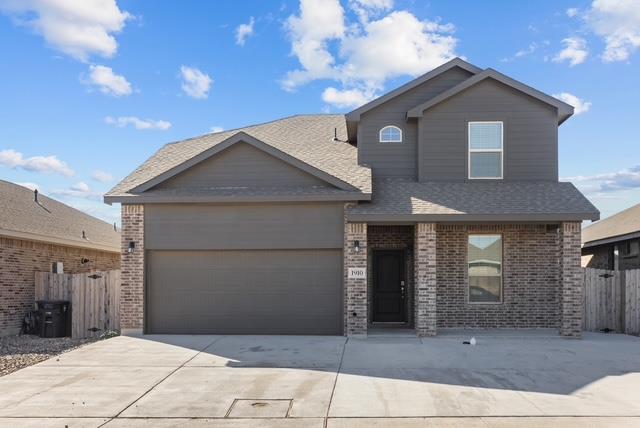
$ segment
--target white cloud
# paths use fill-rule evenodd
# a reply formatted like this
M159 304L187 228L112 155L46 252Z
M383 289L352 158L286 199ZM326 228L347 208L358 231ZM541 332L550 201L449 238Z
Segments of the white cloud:
M164 131L169 129L172 125L170 122L163 120L141 119L137 117L133 116L118 117L116 118L108 116L103 120L108 124L121 128L130 125L139 130L160 130Z
M239 25L236 29L236 44L240 46L244 46L246 40L254 34L254 24L255 22L254 17L250 17L249 23Z
M337 77L338 74L334 68L335 59L328 49L328 41L342 38L345 32L344 11L338 0L300 0L300 15L291 15L287 20L286 25L292 44L292 52L296 57L303 68L288 72L281 85L287 90L292 90L299 86L316 79Z
M327 87L322 94L322 100L326 103L341 108L349 108L361 106L372 99L373 95L370 93L366 93L358 89L351 89L339 90L333 87Z
M592 103L584 100L570 93L564 92L563 93L555 94L553 96L574 107L574 114L577 115L587 112L591 108Z
M513 56L501 59L501 62L510 62L515 60L521 58L528 56L534 53L538 48L538 44L534 42L533 42L525 49L521 49L516 52Z
M58 159L55 155L45 156L36 156L25 158L22 153L10 149L6 150L0 151L0 165L14 169L21 169L32 172L51 174L58 174L66 176L70 176L74 175L74 171L64 162Z
M214 133L218 133L224 131L224 128L221 126L212 126L210 129L211 132Z
M414 77L424 73L455 57L456 40L451 34L454 30L453 24L442 24L438 21L420 20L407 11L393 11L378 19L371 21L371 17L384 13L393 6L392 2L372 0L368 1L351 1L349 5L359 17L359 22L348 22L339 0L301 0L299 13L289 16L286 26L292 45L292 51L301 65L299 69L288 72L281 83L284 90L293 90L300 86L315 80L326 79L340 82L342 87L323 92L323 97L336 98L340 93L341 103L347 95L352 99L358 92L369 98L381 90L388 79L406 75Z
M102 93L117 97L130 95L132 93L132 89L131 85L124 76L116 74L113 71L110 67L99 65L91 65L89 69L89 74L88 78L82 81L86 84L96 86Z
M640 6L637 0L594 0L589 11L585 15L585 20L593 32L604 39L606 46L601 58L606 62L626 61L634 51L640 48Z
M127 20L133 17L128 12L120 10L115 0L5 0L0 2L0 10L14 17L18 24L27 26L43 36L46 42L55 49L81 61L87 61L90 56L94 54L109 58L114 56L117 51L118 45L114 35L122 30Z
M392 9L394 5L394 0L349 0L349 6L357 15L360 21L364 23L369 21L371 17L376 17L383 13Z
M579 11L577 8L568 8L566 11L566 15L571 18L572 18L578 15Z
M40 191L40 187L38 184L31 182L22 182L18 183L15 183L21 186L25 187L33 191L34 190L36 190Z
M621 190L626 190L640 188L640 164L633 167L615 172L592 175L593 176L583 176L569 177L562 179L572 182L582 190L590 193L611 192Z
M71 186L67 189L58 190L54 190L51 194L58 196L64 196L78 198L98 200L102 198L102 193L100 192L93 191L88 184L82 181L79 181Z
M180 70L182 79L182 90L189 96L196 99L203 99L207 98L213 82L209 75L194 67L190 67L182 65Z
M580 37L569 37L562 40L566 47L556 55L553 59L554 62L559 62L568 61L570 66L574 66L583 63L586 59L589 53L587 46L586 40Z
M91 177L94 180L103 183L111 182L114 178L113 175L107 172L100 170L94 170Z

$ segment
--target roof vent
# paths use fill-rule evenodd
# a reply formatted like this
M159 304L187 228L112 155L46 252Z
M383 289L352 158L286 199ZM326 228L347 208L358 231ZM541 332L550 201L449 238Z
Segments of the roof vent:
M34 201L37 203L39 203L38 198L38 190L36 189L34 189Z
M342 140L338 138L337 132L337 128L334 128L334 136L332 140L334 142L340 142L344 143L349 142L346 140Z
M88 239L84 230L82 232L82 239L88 240Z

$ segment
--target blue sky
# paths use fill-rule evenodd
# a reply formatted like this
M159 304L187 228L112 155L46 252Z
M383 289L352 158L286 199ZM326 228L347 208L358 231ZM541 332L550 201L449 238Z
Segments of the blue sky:
M552 1L521 2L507 1L480 2L369 0L242 1L204 1L25 0L0 0L0 47L4 55L0 67L0 179L36 185L47 194L109 221L119 221L119 207L102 204L101 195L164 144L221 129L228 129L299 113L341 112L397 86L457 55L481 67L492 67L542 91L563 97L580 111L560 128L560 176L576 183L606 216L640 202L640 157L638 131L640 88L640 0Z

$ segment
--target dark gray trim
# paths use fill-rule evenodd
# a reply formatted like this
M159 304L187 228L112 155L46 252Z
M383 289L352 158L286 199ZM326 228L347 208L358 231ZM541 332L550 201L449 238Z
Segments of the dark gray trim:
M640 238L640 231L630 233L602 239L591 241L586 242L583 244L583 248L587 248L613 243L627 240L636 238Z
M365 222L369 223L380 222L388 223L401 222L436 222L440 223L445 222L451 223L470 222L483 222L492 223L501 222L505 223L522 222L552 222L593 220L599 217L599 213L569 213L547 214L352 214L346 213L347 221L354 222Z
M294 195L290 196L276 195L236 196L157 196L144 194L127 196L104 196L104 202L108 204L117 203L125 203L129 204L140 203L234 203L277 202L318 201L370 201L372 197L371 194L365 193L346 192L343 194L322 194Z
M373 100L366 104L346 114L347 121L359 121L362 114L403 93L408 91L425 82L441 74L454 67L459 67L473 74L479 73L483 70L457 57L413 80L382 96Z
M322 180L334 186L344 190L357 190L355 187L327 173L269 145L242 131L240 131L223 141L180 164L131 189L130 192L143 192L203 161L231 146L241 142L248 144L273 156Z
M407 118L420 118L426 110L484 80L490 78L504 84L552 106L558 108L558 124L562 123L573 114L574 108L568 104L500 73L495 70L489 68L466 80L452 88L429 100L411 109L407 113Z

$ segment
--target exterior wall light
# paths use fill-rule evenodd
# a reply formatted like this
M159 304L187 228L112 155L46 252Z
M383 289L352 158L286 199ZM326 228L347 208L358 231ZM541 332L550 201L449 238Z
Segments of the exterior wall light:
M354 243L354 248L355 252L359 252L360 250L360 244L358 240L355 240Z
M129 253L133 253L135 250L135 243L134 241L130 241L129 244L127 251Z

